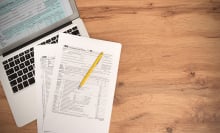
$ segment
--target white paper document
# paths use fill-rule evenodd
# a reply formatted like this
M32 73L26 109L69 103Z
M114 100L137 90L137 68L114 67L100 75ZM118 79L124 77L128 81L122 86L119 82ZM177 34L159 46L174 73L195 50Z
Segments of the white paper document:
M54 63L54 68L49 96L48 103L47 103L45 119L44 124L44 131L53 131L57 133L109 133L109 128L111 115L116 82L121 49L121 44L112 42L104 41L81 37L64 34L60 32L58 44L61 48L60 52L56 54L56 59L57 59ZM102 58L90 76L85 84L82 88L78 88L81 81L94 61L101 52L105 53Z
M60 53L60 50L61 46L59 46L56 44L52 45L39 45L34 48L35 62L35 73L36 85L37 91L36 89L37 107L38 107L37 114L37 121L38 133L44 133L44 129L43 128L45 115L46 107L50 90L53 73L55 62L57 58L56 57L57 53Z

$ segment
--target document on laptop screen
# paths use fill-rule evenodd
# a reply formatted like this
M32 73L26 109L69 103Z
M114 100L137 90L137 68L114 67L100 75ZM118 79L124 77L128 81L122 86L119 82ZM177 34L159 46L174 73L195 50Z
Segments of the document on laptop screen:
M66 17L74 13L73 12L70 5L69 0L1 0L0 3L0 49L4 48L12 43L17 41L29 35L45 28L61 20Z

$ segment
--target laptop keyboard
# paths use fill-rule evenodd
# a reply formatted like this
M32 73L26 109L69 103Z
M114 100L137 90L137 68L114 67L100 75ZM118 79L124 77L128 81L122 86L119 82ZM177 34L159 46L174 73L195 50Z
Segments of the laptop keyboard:
M55 36L45 41L38 45L52 44L53 44L58 42L58 35ZM74 28L71 28L65 31L64 33L68 33L73 35L77 35L80 36L79 29L78 31L77 27L72 27Z
M12 91L15 93L35 83L35 79L34 77L35 73L34 68L34 49L32 48L30 48L16 55L15 56L3 61L4 68L8 77L8 79L12 88ZM57 43L58 41L58 35L57 35L53 37L39 44L39 45L52 44ZM75 25L74 27L67 30L63 33L68 33L73 35L77 35L80 36L80 34L77 27Z
M12 88L12 89L14 93L18 91L19 90L21 90L26 87L34 83L35 83L34 74L34 55L33 48L31 48L7 60L3 61L3 64L6 71L7 76L8 74L8 79Z

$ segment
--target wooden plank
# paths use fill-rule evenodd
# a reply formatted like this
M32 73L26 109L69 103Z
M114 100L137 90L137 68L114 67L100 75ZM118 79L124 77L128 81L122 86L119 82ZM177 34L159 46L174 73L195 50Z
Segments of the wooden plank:
M182 133L218 133L220 130L220 67L220 0L192 0L194 1L182 0L177 1L171 0L153 0L155 1L147 0L89 0L91 1L76 0L81 17L84 21L90 35L95 38L119 42L123 44L113 110L110 129L110 133L171 133L175 132ZM0 132L37 133L36 121L22 128L17 128L15 124L6 99L2 89L0 89Z

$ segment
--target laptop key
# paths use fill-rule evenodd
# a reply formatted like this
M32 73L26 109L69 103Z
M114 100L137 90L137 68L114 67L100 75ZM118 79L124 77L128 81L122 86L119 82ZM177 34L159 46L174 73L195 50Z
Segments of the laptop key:
M33 56L34 58L34 52L33 51L30 53L32 58Z
M26 80L27 79L27 75L23 75L22 78L24 80Z
M20 83L22 82L22 78L20 76L18 79L17 77L17 82Z
M9 81L11 81L17 78L18 77L16 73L14 73L9 76L8 77Z
M29 53L29 49L25 51L25 54Z
M73 31L78 29L76 28L78 27L73 27L72 29Z
M35 83L35 79L33 77L29 79L28 80L29 84L31 84Z
M39 45L45 45L45 42L43 42Z
M30 59L30 54L26 54L25 57L26 59Z
M13 59L16 59L20 56L17 55L13 57L15 58Z
M13 58L9 58L8 60L9 62L13 60Z
M18 90L17 86L13 86L15 87L12 87L13 92L16 93Z
M17 84L16 80L14 80L10 82L11 87L12 86L15 86Z
M24 63L22 63L19 65L20 69L23 69L25 67Z
M33 77L33 76L32 72L29 72L28 75L29 78Z
M22 84L18 84L18 89L21 90L23 89L23 85Z
M23 52L19 54L19 56L23 56L24 54L24 52Z
M24 88L25 87L29 86L28 82L26 81L24 81L23 84Z
M23 72L25 75L28 71L28 69L26 68L25 69L24 67Z
M75 31L70 34L75 35L79 34L79 31L77 30Z
M33 65L34 62L34 58L31 58L30 61Z
M68 32L66 33L71 33L72 31L72 29L70 29L66 31Z
M29 67L28 65L28 69L29 71L33 70L33 66L30 65Z
M27 59L27 61L25 61L25 65L27 66L31 64L30 63Z
M23 55L21 58L20 56L20 60L21 62L25 61L25 59Z
M4 65L5 70L9 69L9 65L7 64Z
M15 66L15 63L13 61L9 63L10 67L11 67Z
M31 49L30 47L30 51L33 51L34 50L33 46Z
M19 76L23 75L22 70L21 70L17 72L18 76Z
M18 65L17 67L16 65L14 68L15 71L18 71L19 69Z
M7 64L9 62L6 60L2 62L4 63L2 64Z
M50 43L52 41L49 39L45 41L47 42L45 43Z
M11 68L6 71L7 75L9 75L13 73L14 73L14 72L13 68Z
M20 62L19 58L18 60L17 58L15 61L15 64L19 64Z
M55 40L56 39L55 35L53 38L52 36L52 40Z

